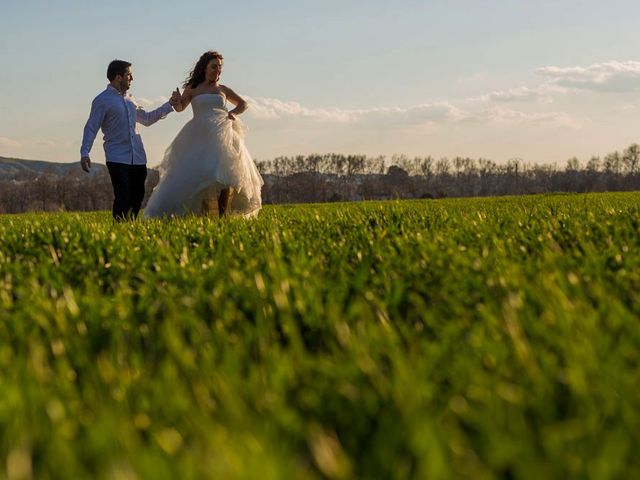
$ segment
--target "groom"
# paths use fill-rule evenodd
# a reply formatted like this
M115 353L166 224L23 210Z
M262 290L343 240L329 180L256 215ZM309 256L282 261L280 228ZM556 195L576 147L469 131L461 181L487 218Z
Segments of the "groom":
M89 154L98 131L102 129L106 162L114 191L113 216L116 221L137 217L145 194L145 181L147 176L146 157L142 140L135 123L150 126L171 112L179 99L179 93L173 92L170 100L155 110L147 112L136 104L128 92L133 78L130 62L114 59L109 65L107 71L108 84L105 90L95 97L92 103L90 114L85 126L81 146L81 167L87 173L91 165Z

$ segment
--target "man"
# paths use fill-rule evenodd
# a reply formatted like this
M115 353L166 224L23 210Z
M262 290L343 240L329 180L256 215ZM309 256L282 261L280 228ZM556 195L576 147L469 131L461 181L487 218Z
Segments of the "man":
M145 150L136 123L150 126L170 113L180 94L173 91L171 100L155 110L148 112L138 106L127 92L133 79L130 62L114 59L109 65L107 71L108 84L105 90L93 100L89 118L84 128L81 150L81 165L84 172L89 172L91 164L89 153L99 129L103 131L106 163L111 179L114 193L113 216L117 221L138 216L145 193L145 182L147 174Z

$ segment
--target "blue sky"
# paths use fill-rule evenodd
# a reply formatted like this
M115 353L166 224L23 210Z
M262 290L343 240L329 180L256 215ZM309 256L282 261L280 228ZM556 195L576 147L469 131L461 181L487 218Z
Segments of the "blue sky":
M166 1L88 3L69 1L0 2L0 59L4 68L0 69L0 156L77 162L81 132L93 97L106 86L105 67L115 57L133 61L134 82L130 93L150 107L160 104L181 81L203 51L214 48L226 56L222 82L251 100L251 108L243 117L250 129L246 142L254 157L264 160L280 155L334 152L349 153L487 157L502 162L516 156L530 162L563 163L571 156L601 155L639 141L640 59L640 1L545 0L349 1L208 2L193 0L184 5ZM142 131L151 166L159 162L166 147L191 114L184 111ZM104 162L99 136L92 151L93 161Z

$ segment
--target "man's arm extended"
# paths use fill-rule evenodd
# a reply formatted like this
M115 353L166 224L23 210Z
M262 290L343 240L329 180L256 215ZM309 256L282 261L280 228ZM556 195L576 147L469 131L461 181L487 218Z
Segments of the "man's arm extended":
M145 126L149 126L155 123L159 120L165 117L169 113L173 111L173 108L169 102L167 102L160 107L152 111L148 112L143 109L144 108L138 106L136 110L136 121L141 124Z

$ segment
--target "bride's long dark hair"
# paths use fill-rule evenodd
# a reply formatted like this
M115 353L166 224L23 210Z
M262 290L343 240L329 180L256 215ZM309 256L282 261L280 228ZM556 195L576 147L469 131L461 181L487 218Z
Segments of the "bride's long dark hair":
M208 63L212 60L217 58L223 61L223 57L218 51L207 51L201 55L201 56L185 81L182 88L190 87L194 88L205 81L205 73Z

